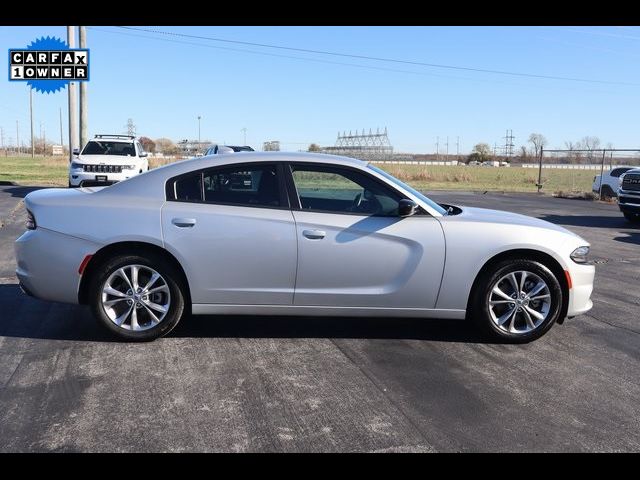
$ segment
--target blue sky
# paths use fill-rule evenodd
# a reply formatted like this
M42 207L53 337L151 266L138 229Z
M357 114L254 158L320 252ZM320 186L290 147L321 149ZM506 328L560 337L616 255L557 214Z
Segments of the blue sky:
M199 114L203 139L234 144L243 143L242 127L247 128L247 143L260 150L263 140L280 140L286 150L306 149L310 142L333 146L338 131L386 127L396 152L433 153L439 135L441 153L449 135L449 151L455 153L456 137L460 137L460 152L468 152L477 142L502 143L506 129L513 129L517 149L533 131L546 135L550 148L591 135L622 149L640 147L638 128L640 113L640 27L196 27L153 27L162 31L267 44L446 65L633 84L628 85L531 78L340 57L194 39L100 26L88 28L88 45L91 50L91 79L89 83L89 133L122 133L128 118L134 119L139 136L197 139ZM16 120L20 121L20 138L28 142L28 90L25 83L7 81L5 76L0 91L0 126L4 131L5 143L16 134ZM34 127L38 135L41 123L48 138L60 139L59 108L67 115L67 90L52 94L34 93ZM55 36L66 40L66 27L0 27L0 48L23 48L40 36Z

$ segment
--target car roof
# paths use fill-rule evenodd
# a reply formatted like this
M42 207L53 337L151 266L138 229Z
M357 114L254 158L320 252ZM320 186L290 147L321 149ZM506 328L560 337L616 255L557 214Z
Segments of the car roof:
M181 174L177 171L184 172L228 164L245 163L257 161L300 162L310 162L347 165L365 167L369 162L353 158L326 154L299 152L255 152L245 151L242 156L230 156L210 155L186 160L165 165L154 170L165 169L168 174L170 170L176 170L176 174Z

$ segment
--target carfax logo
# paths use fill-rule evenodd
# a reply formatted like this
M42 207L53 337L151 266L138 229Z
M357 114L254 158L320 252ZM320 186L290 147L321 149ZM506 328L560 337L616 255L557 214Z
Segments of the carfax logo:
M63 88L71 81L89 81L89 49L70 49L66 42L54 37L43 37L33 42L25 49L9 49L9 81L25 81L32 88L43 93L51 93Z

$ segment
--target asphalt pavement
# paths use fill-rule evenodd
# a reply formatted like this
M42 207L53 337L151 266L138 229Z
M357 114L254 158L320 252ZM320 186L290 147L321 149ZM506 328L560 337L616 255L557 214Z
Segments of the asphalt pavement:
M167 337L151 343L135 344L116 341L98 326L85 307L44 302L22 295L16 283L12 241L23 232L24 210L20 201L30 187L1 186L0 195L0 451L178 451L285 452L580 451L640 451L640 228L627 224L615 205L526 194L431 193L434 200L453 204L502 209L534 216L568 227L591 242L597 267L593 310L557 326L541 339L526 345L487 344L464 322L438 320L277 317L193 317L183 322Z

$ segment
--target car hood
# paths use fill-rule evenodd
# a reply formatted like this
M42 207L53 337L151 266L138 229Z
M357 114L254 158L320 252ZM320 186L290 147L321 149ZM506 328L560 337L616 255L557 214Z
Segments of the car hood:
M84 155L80 154L74 161L85 164L92 164L96 165L101 164L124 165L128 165L137 162L137 158L135 157L119 155Z
M460 219L460 221L514 225L532 227L543 228L548 230L552 230L571 235L580 238L578 235L565 228L547 221L532 217L511 212L473 207L460 207L463 212L451 218Z

